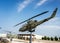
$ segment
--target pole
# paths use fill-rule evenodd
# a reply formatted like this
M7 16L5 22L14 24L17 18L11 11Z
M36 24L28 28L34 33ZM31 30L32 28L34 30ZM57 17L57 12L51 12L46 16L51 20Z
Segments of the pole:
M32 43L32 32L30 32L30 43Z

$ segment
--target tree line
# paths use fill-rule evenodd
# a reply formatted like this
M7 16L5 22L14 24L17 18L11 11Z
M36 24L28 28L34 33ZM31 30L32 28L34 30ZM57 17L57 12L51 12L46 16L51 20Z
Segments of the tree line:
M60 41L60 37L54 36L56 37L49 37L46 36L42 37L42 40L47 40L56 41Z

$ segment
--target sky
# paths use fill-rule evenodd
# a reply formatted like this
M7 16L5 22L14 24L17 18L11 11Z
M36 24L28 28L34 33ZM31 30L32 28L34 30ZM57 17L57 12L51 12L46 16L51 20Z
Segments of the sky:
M39 21L48 17L51 15L55 8L59 8L58 9L56 16L52 19L36 27L36 31L32 34L37 34L47 36L56 36L60 37L60 33L59 35L60 31L60 8L59 3L60 5L60 0L0 0L0 24L1 30L0 28L0 33L8 33L5 31L11 31L13 33L18 33L16 34L21 33L29 33L27 32L19 32L20 27L21 29L22 24L15 27L13 26L33 16L41 13L45 11L49 11L49 12L41 16L35 18L32 20L38 20Z

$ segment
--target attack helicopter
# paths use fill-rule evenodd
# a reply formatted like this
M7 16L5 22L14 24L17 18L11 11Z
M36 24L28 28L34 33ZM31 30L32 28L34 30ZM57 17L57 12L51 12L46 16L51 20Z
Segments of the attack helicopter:
M21 32L25 32L26 31L30 32L30 42L28 43L32 43L32 32L35 32L35 28L39 25L40 25L45 22L50 20L50 19L54 18L57 12L58 8L55 8L55 9L50 17L44 19L40 21L35 20L31 20L34 18L42 15L48 12L49 11L46 11L40 14L34 16L20 23L19 23L16 25L14 26L17 26L25 22L28 22L26 24L22 26L19 30Z
M16 26L23 23L27 21L27 23L20 28L19 31L22 32L29 31L30 32L34 32L36 27L39 25L40 25L45 22L55 17L55 16L57 12L57 9L59 8L55 8L55 9L50 17L47 18L40 21L34 20L30 20L32 19L43 14L47 13L48 11L42 13L32 17L16 25L14 26Z

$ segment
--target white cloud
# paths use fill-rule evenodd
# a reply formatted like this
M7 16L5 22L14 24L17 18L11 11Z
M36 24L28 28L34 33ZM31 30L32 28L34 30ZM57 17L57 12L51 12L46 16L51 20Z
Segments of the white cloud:
M18 5L18 12L21 12L27 5L28 7L28 4L32 1L30 0L26 0L24 1Z
M48 0L39 0L41 1L36 4L36 8L40 6L46 2Z
M42 26L38 26L37 29L41 29L43 27L43 29L60 29L60 26L54 25L42 25Z

